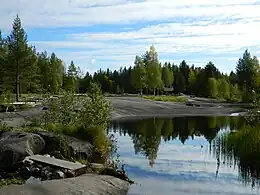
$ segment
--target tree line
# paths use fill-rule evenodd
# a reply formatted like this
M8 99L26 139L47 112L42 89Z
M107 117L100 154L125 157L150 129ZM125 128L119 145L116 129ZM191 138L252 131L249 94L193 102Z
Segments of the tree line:
M76 91L77 85L77 81L80 77L81 71L72 61L67 70L66 69L65 64L54 52L48 55L46 51L41 53L37 52L35 47L28 44L27 35L21 24L21 20L18 15L17 15L13 22L12 30L7 37L3 38L0 30L0 72L2 76L0 78L0 93L15 93L17 102L21 93L47 93L56 94L64 90L71 91Z
M100 70L92 75L88 74L81 80L87 83L91 80L99 82L104 92L113 93L142 93L155 95L164 93L166 88L171 88L175 94L185 93L186 94L212 98L223 99L231 101L240 101L249 102L253 100L255 93L259 93L259 75L259 62L255 56L251 56L250 52L246 49L241 58L239 58L235 71L231 71L230 74L225 74L220 72L213 62L209 61L204 68L191 66L184 60L178 65L170 62L160 63L158 59L158 55L153 45L143 55L135 57L134 66L127 67L112 71L108 69L105 71Z
M38 53L35 47L28 44L27 35L22 26L19 16L17 15L13 22L11 34L4 38L0 35L0 72L2 76L0 79L0 93L12 92L16 94L17 101L20 93L47 93L56 94L65 91L70 91L76 93L83 93L87 92L89 86L92 81L99 83L103 92L121 94L121 93L164 94L166 88L172 89L175 94L183 93L197 96L224 99L234 101L243 101L248 102L253 100L254 94L259 92L259 62L255 56L251 56L250 52L247 49L237 63L236 69L229 74L221 73L216 67L212 61L208 62L204 68L188 65L184 59L179 65L169 62L161 63L158 58L158 55L154 46L152 46L143 54L134 58L134 66L126 67L122 67L118 70L99 70L91 75L88 71L83 77L81 69L71 62L67 69L65 63L54 53L49 54L46 52Z

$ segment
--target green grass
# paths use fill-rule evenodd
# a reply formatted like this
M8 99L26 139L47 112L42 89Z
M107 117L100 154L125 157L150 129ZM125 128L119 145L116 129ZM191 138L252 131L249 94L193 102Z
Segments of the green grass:
M152 100L156 101L171 102L187 102L188 100L188 99L184 97L168 96L143 96L143 98Z

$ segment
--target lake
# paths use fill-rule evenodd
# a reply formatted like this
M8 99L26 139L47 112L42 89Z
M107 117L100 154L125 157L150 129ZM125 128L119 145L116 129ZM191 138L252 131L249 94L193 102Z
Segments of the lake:
M234 116L228 116L226 117L179 117L171 119L169 118L158 118L116 122L111 123L108 132L116 137L118 142L118 153L123 164L125 164L125 168L130 178L137 182L130 187L129 194L134 195L144 194L155 195L174 194L178 195L203 194L233 195L244 194L260 194L259 187L256 183L252 170L243 169L233 161L232 156L225 157L221 154L220 145L218 139L222 134L236 129L244 125L245 121L242 117Z

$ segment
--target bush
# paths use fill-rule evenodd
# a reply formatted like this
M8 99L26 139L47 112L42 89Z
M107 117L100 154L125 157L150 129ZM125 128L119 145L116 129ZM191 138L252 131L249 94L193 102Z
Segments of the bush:
M96 150L105 158L108 154L110 149L110 141L107 136L105 130L107 129L110 113L112 109L110 103L106 100L102 94L100 87L95 83L91 83L87 96L76 96L71 93L66 93L62 95L58 98L48 98L47 105L49 108L45 113L40 119L44 129L57 133L62 134L79 137L79 138L84 139L84 138L95 146Z

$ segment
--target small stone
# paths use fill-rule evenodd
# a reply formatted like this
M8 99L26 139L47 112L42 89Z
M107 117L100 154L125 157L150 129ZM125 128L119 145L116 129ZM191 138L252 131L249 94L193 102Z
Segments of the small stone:
M31 170L33 173L39 173L41 171L40 168L36 167L32 167Z
M72 178L70 177L75 177L75 172L71 170L66 170L65 173L67 177Z
M45 154L44 156L48 157L52 157L48 154Z
M34 162L31 160L27 158L26 157L23 161L23 162L25 166L29 166L33 165Z
M44 167L41 171L41 175L42 179L47 180L49 180L51 176L52 172L51 168L49 167Z
M54 179L60 179L65 178L65 174L61 171L59 169L58 171L54 171L52 174L51 178Z
M96 163L91 163L91 167L93 170L94 171L103 171L105 168L106 167L102 164Z

